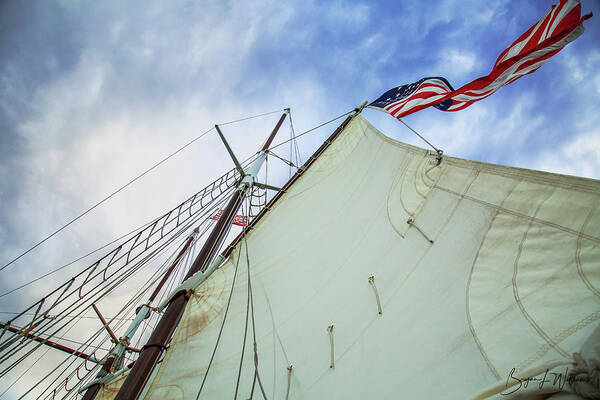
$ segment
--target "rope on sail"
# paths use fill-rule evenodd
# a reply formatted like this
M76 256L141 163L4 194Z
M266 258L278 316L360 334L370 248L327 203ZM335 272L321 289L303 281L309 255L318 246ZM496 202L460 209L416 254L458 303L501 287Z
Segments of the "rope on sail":
M175 240L204 216L203 227L215 222L208 218L211 212L235 184L239 178L234 169L206 188L167 213L143 227L140 231L134 233L125 242L42 299L29 307L9 322L14 322L35 311L27 325L34 334L50 338L59 334L76 318L80 318L88 309L90 304L102 298L150 264L153 259L173 244ZM63 390L68 392L66 397L78 395L73 391L86 380L92 377L99 366L96 361L90 369L86 359L52 390L44 392L53 397ZM2 351L0 362L21 354L31 342L22 341L18 344L12 340L12 334L0 344ZM258 365L258 355L252 291L250 289L250 307L252 319L255 374L253 386L258 381L263 397L267 399L260 377ZM78 359L70 355L27 393L45 382L64 367L54 379L50 387L66 374ZM248 200L248 214L252 214L251 208L261 206L266 202L267 194L257 190ZM95 347L96 351L105 342L97 343L103 332L106 340L110 340L102 328L79 348ZM13 364L0 373L0 377L42 346L41 342ZM347 115L349 112L301 134L307 134L330 122ZM209 373L207 368L198 397ZM215 351L226 320L225 314ZM89 357L98 359L94 351ZM73 302L65 306L69 299L75 298ZM247 261L249 266L249 259L246 242ZM124 324L127 320L123 318L119 324ZM73 384L73 377L77 377L77 383ZM55 313L54 318L49 318L51 312ZM117 318L123 313L119 313L113 317ZM258 200L258 204L251 201Z
M250 289L251 291L250 282L250 273L249 268L251 267L247 263L247 282L248 280L247 289L247 297L246 312L244 332L242 348L241 352L236 384L234 396L234 399L237 399L238 394L241 375L245 351L247 338L249 317L250 307ZM252 398L252 395L249 396Z
M255 368L253 382L251 392L249 398L253 398L256 380L258 380L260 388L264 398L267 399L258 371L258 358L254 317L253 296L252 286L251 282L250 263L246 236L244 236L245 249L246 253L247 273L247 297L246 312L244 334L242 347L235 390L234 399L237 399L245 351L247 338L249 317L251 313L252 317L253 341L254 363Z
M372 287L375 295L378 308L378 314L381 315L382 315L382 308L380 299L375 283L375 279L373 275L368 278L368 281Z
M196 396L196 400L198 400L203 389L209 372L211 368L222 334L227 317L233 293L235 286L241 253L242 252L238 252L238 256L236 262L232 283L225 310L223 318L220 326L219 331L212 354L207 367L201 384Z
M407 224L413 227L419 232L420 232L423 237L431 244L435 243L434 242L433 240L429 238L429 237L420 227L416 225L413 217L411 217L407 220Z
M267 397L260 376L258 364L259 360L257 345L255 319L253 299L253 293L251 281L250 266L250 261L247 241L247 237L245 234L244 238L244 242L246 254L246 258L248 269L248 286L250 301L251 318L252 324L253 341L254 363L255 371L254 376L254 380L258 381L260 389L264 399L267 400ZM250 398L252 398L254 390L255 384L253 382Z
M293 367L293 365L289 365L287 368L288 373L287 376L287 384L286 395L285 400L288 400L289 398L290 389L291 385L291 379Z
M329 335L330 343L330 368L334 368L335 365L334 360L334 340L333 336L334 324L331 324L327 329Z

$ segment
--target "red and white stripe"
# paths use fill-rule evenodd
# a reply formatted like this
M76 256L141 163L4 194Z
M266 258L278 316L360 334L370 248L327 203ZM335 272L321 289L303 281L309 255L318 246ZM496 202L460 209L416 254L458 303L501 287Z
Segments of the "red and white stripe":
M558 6L554 6L541 20L522 35L509 47L500 54L491 72L488 76L478 79L458 89L446 97L452 99L453 103L447 111L456 111L466 108L474 102L489 96L503 86L508 84L525 75L533 72L565 46L581 35L584 29L581 23L590 16L580 17L580 5L578 0L562 0Z
M559 5L555 6L539 21L500 54L491 72L487 76L479 78L452 92L440 79L436 82L424 81L414 94L384 108L397 119L448 99L452 99L452 105L445 111L459 111L469 106L474 102L489 96L503 86L509 84L522 76L533 72L565 46L581 35L584 29L582 23L585 19L589 18L591 14L580 17L581 11L579 0L561 0Z
M392 115L398 118L403 115L406 115L406 112L416 107L433 105L437 103L450 92L451 88L447 86L445 82L440 79L433 78L425 81L420 84L416 91L406 98L391 104L385 107L385 110Z

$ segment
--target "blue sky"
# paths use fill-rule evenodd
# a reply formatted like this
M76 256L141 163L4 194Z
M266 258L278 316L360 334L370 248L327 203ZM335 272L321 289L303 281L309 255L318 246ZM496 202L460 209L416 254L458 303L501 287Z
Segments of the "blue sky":
M553 1L448 1L423 2L409 1L252 2L178 1L83 2L69 1L4 1L0 5L0 260L2 264L212 125L254 114L290 107L297 133L346 112L364 100L373 100L389 88L430 76L444 76L456 87L488 73L499 53L548 11ZM586 32L541 68L464 111L449 114L430 108L404 119L448 155L599 179L600 171L600 1L582 1L582 12L597 15L585 23ZM2 291L35 277L167 211L232 166L216 136L210 134L0 274ZM241 159L255 152L279 116L274 115L243 125L232 125L223 130ZM391 116L367 109L363 115L390 137L420 146L424 145ZM305 159L334 128L333 124L298 141ZM36 297L43 286L21 294L19 298ZM64 275L46 284L66 280ZM285 124L282 135L290 135Z

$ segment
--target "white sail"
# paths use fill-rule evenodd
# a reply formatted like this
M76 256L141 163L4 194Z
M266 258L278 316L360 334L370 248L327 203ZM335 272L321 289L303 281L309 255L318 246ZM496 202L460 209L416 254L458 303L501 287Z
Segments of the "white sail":
M149 382L145 399L195 399L204 380L199 399L232 398L238 385L238 398L249 398L254 382L254 397L263 398L255 373L252 319L255 323L259 379L267 399L328 399L465 398L507 377L513 367L517 373L552 360L570 358L597 326L600 315L600 181L480 163L445 156L439 166L433 153L386 138L359 115L275 204L236 247L227 262L196 290L163 360ZM240 379L236 386L245 333L247 332ZM253 307L249 307L248 259ZM383 311L378 314L378 297Z

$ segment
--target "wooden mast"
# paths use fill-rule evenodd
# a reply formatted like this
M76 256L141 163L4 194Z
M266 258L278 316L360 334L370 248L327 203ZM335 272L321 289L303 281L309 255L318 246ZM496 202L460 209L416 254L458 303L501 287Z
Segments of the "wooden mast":
M175 294L147 342L142 348L139 356L116 396L114 400L133 400L139 397L159 358L168 343L182 316L189 299L189 294L183 290ZM264 161L267 151L285 118L288 113L284 113L281 117L262 148L255 162L249 169L250 173L243 176L239 185L223 212L184 279L187 279L199 271L205 271L216 254L222 242L225 238L239 208L254 184L254 176Z

